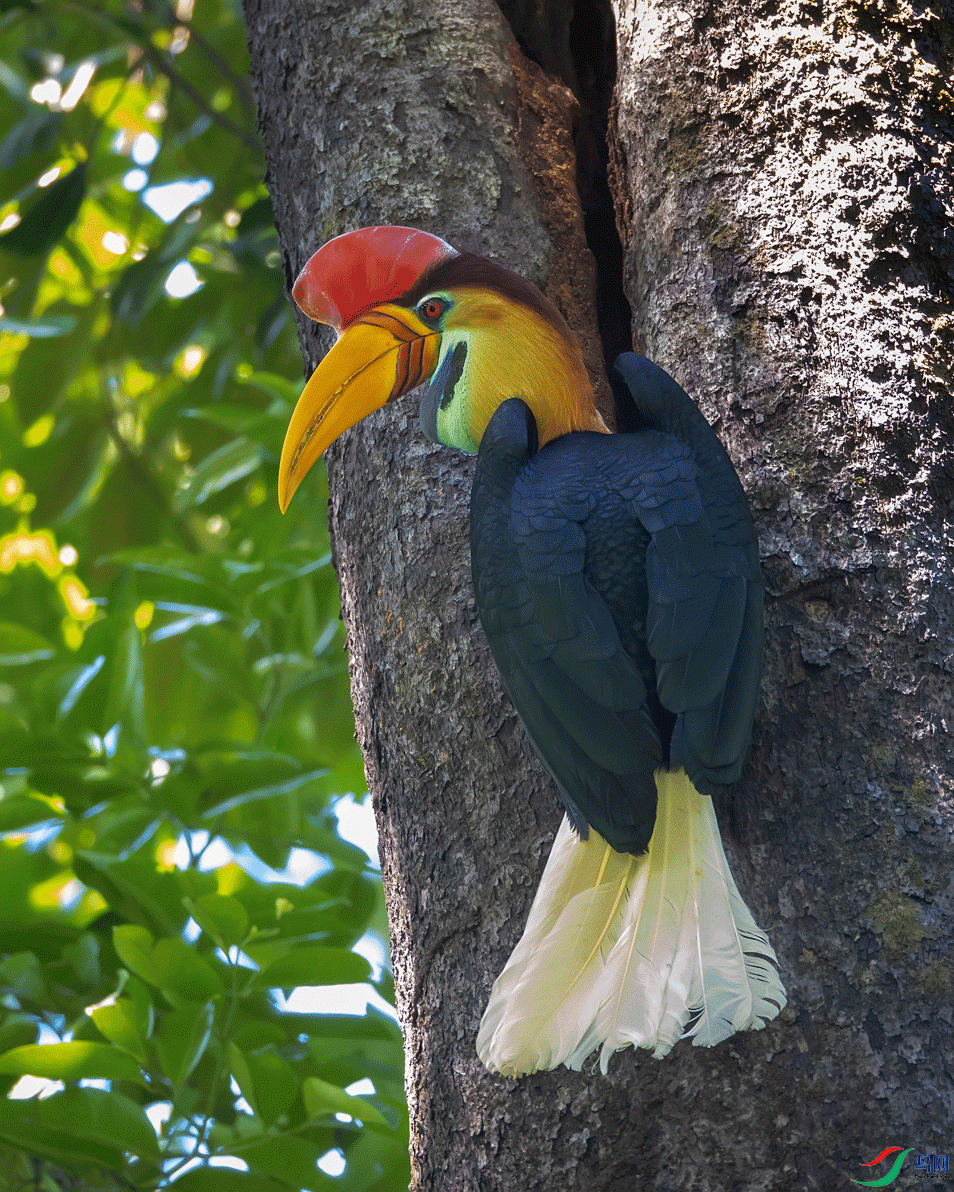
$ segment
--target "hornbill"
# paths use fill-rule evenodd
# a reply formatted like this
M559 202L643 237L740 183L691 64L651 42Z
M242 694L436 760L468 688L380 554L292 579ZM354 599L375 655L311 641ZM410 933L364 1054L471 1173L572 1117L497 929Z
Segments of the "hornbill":
M641 424L635 433L612 434L598 411L580 349L560 313L532 284L494 262L454 249L434 235L406 228L371 226L327 242L306 262L292 295L307 316L333 326L340 337L310 378L292 415L280 461L279 498L283 511L307 470L344 429L427 380L420 421L430 439L477 455L470 514L473 584L480 618L509 695L566 808L521 939L495 984L476 1039L485 1066L513 1077L563 1063L575 1069L599 1046L603 1072L613 1051L633 1043L663 1057L682 1036L709 1047L744 1029L760 1029L786 1005L775 953L743 902L726 861L710 796L739 778L757 700L763 641L762 594L756 535L743 491L724 447L690 398L661 368L630 352L617 359L611 384L634 402Z

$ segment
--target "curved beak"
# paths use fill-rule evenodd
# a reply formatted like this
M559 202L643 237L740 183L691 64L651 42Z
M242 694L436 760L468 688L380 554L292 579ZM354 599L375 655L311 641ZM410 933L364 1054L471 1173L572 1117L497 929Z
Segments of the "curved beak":
M373 411L403 395L426 380L436 368L442 335L419 320L409 309L383 303L349 325L309 379L293 413L283 445L279 475L279 502L283 513L302 479L328 446L344 432Z

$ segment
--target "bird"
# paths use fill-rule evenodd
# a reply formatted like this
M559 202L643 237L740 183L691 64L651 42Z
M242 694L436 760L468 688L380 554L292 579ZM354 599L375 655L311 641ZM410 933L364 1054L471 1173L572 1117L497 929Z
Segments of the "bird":
M368 414L424 384L419 422L430 440L477 456L470 506L470 538L475 606L507 692L566 809L521 936L494 986L476 1036L477 1054L489 1071L516 1078L562 1065L578 1071L597 1050L604 1075L613 1053L632 1044L662 1059L681 1038L712 1047L738 1032L764 1028L787 1004L777 956L738 891L724 852L712 798L739 779L756 712L763 654L763 591L756 533L742 486L722 443L689 396L664 370L634 352L619 356L609 379L618 398L636 407L637 429L615 434L600 414L581 351L561 313L532 283L493 260L455 248L431 232L378 225L348 231L326 242L306 261L292 295L306 316L333 327L339 337L307 382L289 422L279 466L279 503L284 511L305 474L334 440Z

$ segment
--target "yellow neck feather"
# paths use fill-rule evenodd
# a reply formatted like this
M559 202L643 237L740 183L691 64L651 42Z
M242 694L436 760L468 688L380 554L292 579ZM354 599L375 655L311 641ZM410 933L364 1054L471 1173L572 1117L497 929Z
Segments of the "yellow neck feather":
M595 405L593 391L583 359L569 329L561 329L527 307L486 289L461 287L453 292L455 304L445 324L445 332L454 342L467 339L466 394L468 430L477 444L494 412L502 402L515 396L524 399L536 418L540 446L571 431L587 430L610 433Z

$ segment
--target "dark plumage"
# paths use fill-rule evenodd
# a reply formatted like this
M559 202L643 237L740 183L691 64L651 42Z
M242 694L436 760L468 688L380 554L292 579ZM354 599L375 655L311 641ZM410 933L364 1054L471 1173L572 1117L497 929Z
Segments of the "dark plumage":
M573 433L537 449L533 417L525 403L516 398L499 406L481 441L471 503L471 534L474 583L479 614L510 695L539 754L556 780L575 825L585 838L589 823L618 851L642 854L652 834L656 810L656 768L682 766L698 791L709 793L739 778L757 698L762 656L762 589L755 532L741 485L721 443L689 397L665 372L641 357L629 353L617 360L613 382L629 389L644 426L633 434Z

